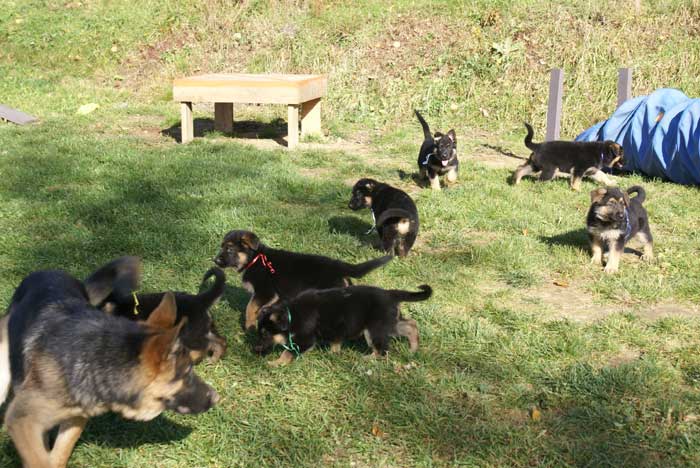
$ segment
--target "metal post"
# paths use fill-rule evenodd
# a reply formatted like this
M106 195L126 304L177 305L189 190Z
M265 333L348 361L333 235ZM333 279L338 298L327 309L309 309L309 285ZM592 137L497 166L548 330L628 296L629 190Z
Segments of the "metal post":
M562 69L552 69L550 77L549 100L548 105L547 118L546 141L550 141L559 139L560 133L562 107L563 85L564 73Z

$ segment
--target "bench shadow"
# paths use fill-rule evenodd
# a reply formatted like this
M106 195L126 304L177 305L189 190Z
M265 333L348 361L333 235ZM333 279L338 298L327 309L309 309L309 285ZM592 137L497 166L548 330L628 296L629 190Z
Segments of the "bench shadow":
M235 138L250 139L270 139L282 146L287 147L287 122L279 117L269 122L263 122L251 120L234 121L232 134L228 136ZM209 133L216 132L214 119L210 118L203 118L199 117L194 119L193 123L194 127L194 137L202 137ZM168 128L161 130L161 135L169 137L180 143L181 141L181 124L177 123Z

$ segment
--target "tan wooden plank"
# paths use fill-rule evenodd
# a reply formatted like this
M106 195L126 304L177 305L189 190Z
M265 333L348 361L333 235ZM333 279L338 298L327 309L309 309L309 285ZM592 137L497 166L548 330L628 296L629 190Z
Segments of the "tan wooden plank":
M299 142L299 105L288 105L288 136L287 138L288 148L291 149L295 148Z
M320 135L322 131L321 128L321 101L320 98L302 103L301 108L301 137L313 134Z
M224 133L230 134L233 130L233 103L215 103L215 129Z
M19 125L23 125L37 121L38 119L35 117L13 108L4 105L0 105L0 119L6 120L14 123Z
M192 104L191 102L181 102L181 143L185 144L193 140L194 134Z
M326 83L313 82L303 88L280 87L266 88L248 87L213 87L191 86L182 87L174 86L173 91L173 100L183 102L221 102L244 103L275 104L298 104L324 96L326 92Z

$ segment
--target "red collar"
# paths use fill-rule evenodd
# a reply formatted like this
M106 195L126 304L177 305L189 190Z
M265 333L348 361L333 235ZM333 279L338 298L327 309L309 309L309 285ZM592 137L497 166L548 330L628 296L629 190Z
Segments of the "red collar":
M270 261L264 253L258 253L248 265L243 269L246 270L252 266L259 260L261 260L262 265L269 270L271 274L275 274L275 270L272 265Z

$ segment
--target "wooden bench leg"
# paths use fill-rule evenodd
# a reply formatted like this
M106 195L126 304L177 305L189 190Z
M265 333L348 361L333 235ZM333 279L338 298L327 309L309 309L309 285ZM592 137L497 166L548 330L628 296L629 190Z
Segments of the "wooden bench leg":
M302 103L301 110L301 136L312 135L312 134L321 135L321 98Z
M193 140L194 136L193 120L192 103L190 102L181 102L181 143L185 144Z
M287 138L288 148L291 149L297 146L299 142L299 105L288 105L288 136Z
M215 130L228 134L231 134L233 130L233 103L215 103Z

